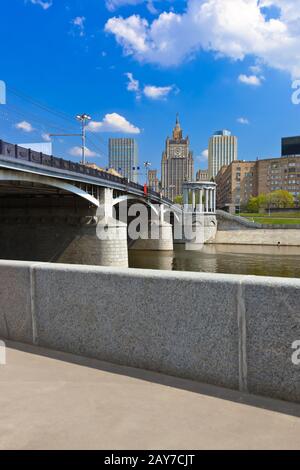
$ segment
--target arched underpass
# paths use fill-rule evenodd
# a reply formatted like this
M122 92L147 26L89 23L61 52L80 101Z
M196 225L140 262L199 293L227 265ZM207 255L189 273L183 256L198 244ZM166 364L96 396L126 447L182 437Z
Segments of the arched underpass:
M94 201L68 190L35 182L25 181L0 180L0 258L5 259L53 262L57 261L66 248L78 234L78 230L88 225L92 222L97 210Z

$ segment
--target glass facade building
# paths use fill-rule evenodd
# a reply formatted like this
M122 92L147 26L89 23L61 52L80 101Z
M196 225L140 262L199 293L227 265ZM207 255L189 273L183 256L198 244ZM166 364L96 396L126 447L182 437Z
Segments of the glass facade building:
M226 130L222 130L214 133L209 142L208 161L208 175L209 179L216 177L221 168L225 165L229 165L238 158L238 144L237 137L233 136L230 131Z
M282 138L282 154L281 152L282 157L289 156L300 156L300 136L294 136L296 137L292 137Z
M138 182L138 146L136 140L132 138L109 138L109 167L115 170L124 177L128 179L129 181Z

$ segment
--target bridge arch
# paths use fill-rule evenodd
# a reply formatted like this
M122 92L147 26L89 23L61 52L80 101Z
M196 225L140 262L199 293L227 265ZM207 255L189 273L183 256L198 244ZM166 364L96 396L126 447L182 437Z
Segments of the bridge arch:
M158 217L159 213L159 209L154 206L150 201L141 197L132 195L123 195L125 196L121 196L113 200L113 206L119 204L128 200L135 200L144 204L150 207Z
M68 183L61 179L43 176L31 173L19 172L4 170L0 170L0 181L26 182L40 184L51 187L64 190L80 197L88 201L94 205L94 206L99 207L100 203L95 197L91 195L74 185Z

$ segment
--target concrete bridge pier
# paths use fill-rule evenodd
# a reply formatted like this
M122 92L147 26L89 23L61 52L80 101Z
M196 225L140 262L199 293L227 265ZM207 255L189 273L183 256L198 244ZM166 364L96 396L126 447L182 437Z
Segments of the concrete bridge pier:
M133 244L132 249L137 250L162 251L173 251L174 248L173 243L173 231L172 224L168 223L165 219L165 207L162 203L159 208L159 212L155 213L156 217L150 221L149 225L141 234L141 238Z
M64 263L81 264L104 266L115 266L128 267L127 229L127 224L117 220L113 217L113 190L109 188L99 188L98 196L99 204L95 217L93 217L89 224L84 227L58 260L58 262Z

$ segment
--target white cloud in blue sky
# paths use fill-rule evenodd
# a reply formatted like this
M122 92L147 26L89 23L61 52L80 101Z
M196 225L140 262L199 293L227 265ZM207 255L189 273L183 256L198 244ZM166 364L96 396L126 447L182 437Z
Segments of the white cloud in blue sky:
M29 133L33 132L35 130L30 122L23 120L25 121L17 122L19 123L15 124L15 128L24 132Z
M151 13L156 14L157 12L156 8L155 7L155 2L159 1L161 0L106 0L106 6L108 10L113 11L121 7L126 6L135 6L146 2L148 9Z
M126 18L120 17L113 17L108 20L105 26L105 31L114 35L116 40L122 47L126 55L131 55L139 61L159 64L166 67L179 65L184 61L190 59L200 50L211 51L220 56L227 57L234 60L243 60L247 55L256 57L263 63L271 67L289 72L293 76L300 76L300 0L186 0L187 8L185 12L180 14L172 11L165 11L155 18L152 22L137 15L132 15ZM266 12L272 7L276 7L279 11L276 17L268 16Z
M174 86L167 86L161 87L150 85L146 85L144 88L143 92L145 96L153 100L157 100L164 99L169 95L174 88Z
M73 146L69 151L69 154L72 156L77 157L81 157L82 155L82 147L77 146ZM97 155L97 153L93 151L86 147L85 148L85 156L89 158L96 157Z
M102 121L91 121L87 127L88 131L96 133L99 132L120 133L133 134L140 134L140 129L129 122L126 118L122 116L117 113L113 113L109 114L106 114Z
M256 87L261 85L262 84L262 80L261 77L254 75L250 75L242 74L238 76L238 81L246 85L252 86Z
M45 10L46 10L52 6L53 4L52 0L47 1L45 0L30 0L31 3L35 5L39 5L41 7Z
M238 123L244 125L249 125L250 123L249 119L244 117L239 117L237 120Z
M78 30L80 36L84 36L85 32L85 24L86 18L83 16L77 16L71 20L71 24Z
M141 86L139 80L135 79L132 73L126 73L125 75L128 79L127 86L127 90L135 93L137 99L141 99L143 95L148 98L152 100L162 100L167 98L172 91L176 92L180 91L174 85L162 86L148 85Z

